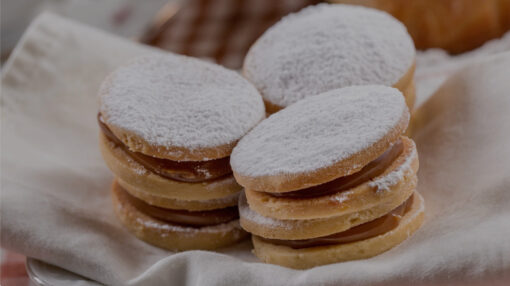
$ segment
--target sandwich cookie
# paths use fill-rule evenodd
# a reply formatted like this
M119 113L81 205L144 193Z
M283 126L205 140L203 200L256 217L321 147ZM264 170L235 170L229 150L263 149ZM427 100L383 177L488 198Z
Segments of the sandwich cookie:
M420 227L424 213L423 199L416 191L417 182L418 158L416 147L413 141L402 134L409 123L409 112L401 92L395 88L378 85L355 86L332 90L303 100L270 116L246 135L233 150L231 163L235 178L245 188L239 203L241 226L251 234L256 255L265 262L301 269L319 265L374 256L399 244Z
M246 56L243 66L243 74L261 92L268 112L273 113L294 103L308 96L313 96L333 89L356 85L377 84L396 87L404 94L408 107L412 110L415 98L415 90L413 78L415 66L415 50L413 42L404 25L387 13L369 8L348 5L332 4L321 4L307 8L285 17L265 32L252 46Z
M172 250L209 249L225 246L238 241L247 235L239 226L237 203L241 187L235 182L229 162L231 152L237 141L265 117L264 105L260 95L254 87L237 73L216 65L187 57L168 54L156 54L138 58L113 72L104 82L99 91L100 105L98 120L100 128L100 146L104 160L116 177L111 189L116 213L123 224L140 239L155 245Z

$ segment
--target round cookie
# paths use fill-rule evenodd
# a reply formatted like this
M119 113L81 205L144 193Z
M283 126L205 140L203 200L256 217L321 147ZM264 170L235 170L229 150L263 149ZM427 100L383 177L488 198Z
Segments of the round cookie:
M410 208L401 219L397 227L383 234L363 240L348 243L296 249L286 246L278 245L267 242L256 236L252 236L252 240L254 245L254 252L258 258L265 262L284 266L297 269L304 269L326 264L358 259L368 258L386 251L399 244L406 239L418 229L423 222L424 216L424 203L423 199L419 194L415 192L413 201Z
M252 85L236 72L214 64L183 56L162 53L138 58L113 72L104 82L99 90L100 104L100 112L104 122L117 138L121 140L130 150L152 156L177 161L204 161L229 156L233 147L239 139L265 117L264 105L259 93Z
M237 205L239 198L239 192L221 198L206 200L186 200L170 198L163 195L160 195L145 191L142 191L126 183L117 177L116 179L119 185L125 190L133 196L148 203L148 204L164 208L173 209L180 209L192 211L198 211L218 209Z
M224 224L202 227L187 227L169 223L149 216L140 211L130 204L125 194L118 183L114 182L112 186L112 198L115 212L120 220L128 230L140 239L156 246L170 250L209 249L213 249L223 247L239 241L245 238L248 234L239 226L239 220L234 220Z
M233 151L230 162L237 182L248 191L274 193L282 193L318 185L357 172L370 162L377 158L395 143L406 129L409 119L409 113L401 92L394 88L378 85L356 86L333 90L302 100L279 112L274 114L251 130L238 144Z
M356 226L378 218L386 214L400 205L410 197L414 193L414 188L408 191L396 192L390 200L365 208L364 206L357 211L336 216L312 219L280 219L273 217L263 215L258 212L251 209L243 192L240 196L239 201L240 224L245 230L255 235L273 239L307 239L325 236L344 231Z
M158 198L152 202L163 207L169 207L169 200L196 201L204 201L224 198L240 192L242 187L237 184L234 178L230 175L210 181L191 183L172 180L162 177L148 170L143 166L129 157L126 152L111 142L102 134L100 136L100 148L104 159L110 170L114 173L133 195L143 199L149 196Z
M243 74L262 93L268 113L275 112L309 96L313 96L330 90L354 85L377 84L396 87L403 92L406 98L411 97L408 86L412 84L415 64L415 50L413 42L404 25L387 13L369 8L348 5L320 4L305 8L299 12L286 16L264 33L252 46L247 54L243 66Z
M379 205L390 204L401 201L410 196L417 186L417 173L419 164L416 149L414 142L406 137L401 136L404 146L404 150L386 170L380 175L368 181L344 191L327 195L315 197L307 199L299 199L279 197L274 197L270 193L254 191L247 189L245 191L251 209L262 215L269 216L273 218L287 220L302 220L326 218L332 218L356 213ZM368 220L377 218L377 216L367 217Z

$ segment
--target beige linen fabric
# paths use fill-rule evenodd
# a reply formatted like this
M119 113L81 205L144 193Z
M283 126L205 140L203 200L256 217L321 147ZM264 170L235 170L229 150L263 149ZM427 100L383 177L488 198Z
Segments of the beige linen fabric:
M251 253L248 241L218 252L196 251L173 253L156 248L134 238L116 221L110 204L109 187L112 176L101 159L98 148L97 103L95 95L101 81L115 67L135 56L155 51L46 13L35 21L6 65L2 77L1 227L1 246L48 262L108 285L362 285L387 282L392 285L415 283L448 283L454 281L476 281L502 277L510 272L510 53L501 54L469 66L449 80L418 112L416 141L420 156L419 191L425 198L427 210L425 223L417 233L398 247L371 259L328 265L304 271L300 271L259 263Z

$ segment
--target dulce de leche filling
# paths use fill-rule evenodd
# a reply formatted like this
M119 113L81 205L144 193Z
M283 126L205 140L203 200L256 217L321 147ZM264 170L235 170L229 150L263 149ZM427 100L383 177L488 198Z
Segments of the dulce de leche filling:
M400 155L404 149L402 141L400 139L376 159L370 162L359 171L353 174L335 179L335 180L319 185L295 191L280 193L265 193L276 197L286 198L303 199L328 195L348 190L382 174Z
M129 194L126 190L119 186L121 195L133 206L139 211L154 218L167 222L188 227L196 227L211 226L229 222L239 218L238 210L236 206L219 209L204 211L193 211L169 209L153 206Z
M100 112L98 115L98 122L102 132L106 137L109 140L124 151L127 155L150 171L168 179L186 182L200 182L215 179L232 173L232 172L229 162L230 157L227 157L213 160L203 161L175 161L153 157L137 152L131 151L121 140L117 138L104 122Z
M349 243L368 239L388 232L396 228L399 224L402 218L411 208L414 198L414 194L402 204L389 213L372 221L354 227L345 231L326 236L316 238L300 240L286 240L270 239L259 237L262 240L273 244L287 246L296 249L321 246Z

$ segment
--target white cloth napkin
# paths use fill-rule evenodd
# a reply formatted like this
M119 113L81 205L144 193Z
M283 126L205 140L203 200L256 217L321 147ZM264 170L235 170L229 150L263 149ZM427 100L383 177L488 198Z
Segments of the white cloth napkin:
M396 248L374 258L324 266L302 271L261 263L251 254L249 241L217 252L205 251L170 252L154 247L136 239L119 224L110 207L109 188L112 176L101 159L97 144L98 137L96 92L101 81L115 67L137 55L154 52L149 48L111 36L46 13L37 19L28 31L5 67L2 76L2 146L1 243L3 247L37 258L108 285L344 285L428 283L432 284L487 279L500 279L510 272L510 53L501 54L470 66L449 80L417 113L417 124L420 128L416 136L420 159L419 189L426 201L427 213L424 225L416 234Z
M500 38L489 41L482 46L474 50L458 55L452 56L440 49L431 49L424 51L418 51L417 53L415 77L417 96L415 108L419 106L429 97L454 73L461 70L472 62L483 58L489 55L503 52L510 51L510 31Z

